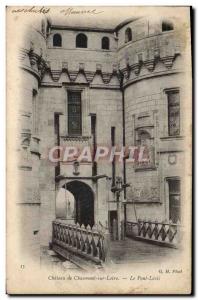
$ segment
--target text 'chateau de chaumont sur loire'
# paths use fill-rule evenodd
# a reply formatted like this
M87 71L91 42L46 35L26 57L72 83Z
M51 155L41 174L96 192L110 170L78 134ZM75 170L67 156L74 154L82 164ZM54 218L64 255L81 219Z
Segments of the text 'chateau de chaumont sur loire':
M8 252L10 247L9 239L14 240L16 251L21 254L19 264L20 272L26 272L29 261L41 268L47 268L65 270L98 270L126 266L135 263L162 262L168 257L179 257L185 244L190 243L189 225L191 221L190 204L191 160L189 156L191 149L191 72L190 35L190 10L186 8L165 8L141 9L136 7L61 8L45 7L19 8L7 7L8 50L7 70L13 69L7 79L8 93L8 154L8 192L7 221L13 233L8 232ZM57 273L49 272L48 282L58 279ZM182 273L186 270L177 268L176 273ZM152 279L151 273L146 277Z

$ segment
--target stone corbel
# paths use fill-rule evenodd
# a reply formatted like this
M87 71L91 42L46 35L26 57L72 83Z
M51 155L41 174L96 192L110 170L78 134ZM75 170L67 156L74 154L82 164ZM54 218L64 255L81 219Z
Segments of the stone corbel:
M132 67L133 72L134 70L135 75L139 75L141 67L142 66L138 63L134 64Z
M85 69L85 67L84 63L79 63L79 72L84 73Z
M130 67L129 62L126 67L126 79L129 79L131 70L130 71Z
M68 69L68 62L62 62L62 67L61 74L64 73L66 73L70 81L71 81L70 75ZM59 78L60 80L60 77Z
M112 69L113 69L112 72L113 75L117 75L118 73L118 68L117 64L113 64Z
M42 78L45 72L46 66L45 62L42 57L41 55L38 59L37 64L39 73Z
M100 64L96 64L96 73L98 74L102 74L102 65Z
M153 71L155 67L155 63L154 59L150 59L152 60L148 60L144 62L144 64L148 70L148 71L152 72Z
M109 73L103 73L102 76L103 81L106 85L107 84L110 82L111 78L111 74Z
M29 60L31 68L38 73L41 78L44 74L46 67L46 63L42 56L42 50L40 56L35 53L34 54L33 48L30 48L29 52L28 53Z
M49 81L50 79L50 82L53 82L53 79L51 70L51 66L49 61L46 61L45 63L45 67L43 76L47 75L48 76L50 77L46 80Z
M28 54L29 56L30 64L33 69L38 71L37 60L38 60L37 55L32 51L34 50L30 50Z
M71 82L75 82L76 79L78 74L78 71L71 71L70 70L69 75Z
M118 69L118 65L117 64L113 64L112 69L112 74L110 75L109 82L110 82L113 77L117 77L118 81L120 81Z
M50 61L46 61L46 70L51 70L51 65Z
M66 62L62 62L62 71L68 71L68 63Z
M96 64L96 70L95 74L98 75L100 75L102 79L103 84L105 80L106 79L107 81L108 78L105 78L104 80L104 74L102 72L102 65L100 64Z
M93 80L95 74L93 73L95 72L91 72L87 71L85 72L88 83L91 83Z
M166 56L168 57L163 57L160 59L168 69L172 68L173 63L175 56Z
M85 64L83 63L79 63L79 69L78 73L83 74L86 80L87 81L88 81L86 77L85 68ZM78 76L78 75L77 74L77 76ZM77 78L77 77L76 76L76 78Z
M129 79L128 78L128 71L126 67L123 71L122 69L122 73L123 75L125 80Z
M60 70L55 70L51 72L53 80L56 82L59 80L61 72Z

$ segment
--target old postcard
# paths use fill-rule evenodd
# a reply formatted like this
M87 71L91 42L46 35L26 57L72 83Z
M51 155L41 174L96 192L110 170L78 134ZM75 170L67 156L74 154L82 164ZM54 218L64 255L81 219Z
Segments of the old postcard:
M191 238L192 208L191 204L192 95L190 7L110 7L8 6L6 10L7 46L7 283L7 294L191 294Z

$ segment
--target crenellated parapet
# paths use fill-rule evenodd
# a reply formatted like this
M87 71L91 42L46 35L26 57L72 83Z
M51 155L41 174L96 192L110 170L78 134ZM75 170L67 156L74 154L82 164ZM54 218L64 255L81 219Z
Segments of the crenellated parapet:
M53 85L57 86L63 83L87 84L91 87L103 85L110 88L113 87L120 86L120 70L124 76L124 84L131 80L137 80L143 76L148 76L162 72L169 72L173 69L182 70L182 65L178 59L181 55L181 49L185 49L184 40L177 31L170 31L172 32L158 33L154 35L144 37L144 38L127 43L118 48L113 59L111 57L111 62L107 62L105 58L99 62L93 60L92 63L83 61L77 50L75 68L71 66L72 56L70 61L70 53L65 49L65 53L68 60L64 60L63 56L61 53L62 60L57 68L52 61L47 62L43 65L44 75L42 72L42 85ZM106 67L108 64L108 72Z
M173 68L178 70L182 70L182 64L177 62L179 61L178 57L182 55L181 50L183 47L182 40L180 40L178 34L171 32L172 33L159 34L155 36L148 37L138 41L132 42L121 48L118 52L118 60L119 66L124 76L124 82L126 83L130 80L137 80L143 76L156 75L160 72L164 72L171 71Z
M56 70L52 69L50 62L46 63L45 73L42 79L42 85L61 85L64 83L87 84L91 87L95 85L105 85L111 87L120 87L120 78L118 70L118 66L116 63L112 65L112 72L103 72L102 64L95 64L95 71L91 71L86 69L86 65L80 62L77 70L70 70L68 67L68 62L62 62L62 69Z
M20 67L31 73L35 76L36 76L39 81L41 80L44 74L45 70L47 66L45 59L43 58L42 49L40 49L40 55L35 52L33 47L29 47L31 48L29 50L25 49L24 48L20 49L20 54L19 59L20 63Z

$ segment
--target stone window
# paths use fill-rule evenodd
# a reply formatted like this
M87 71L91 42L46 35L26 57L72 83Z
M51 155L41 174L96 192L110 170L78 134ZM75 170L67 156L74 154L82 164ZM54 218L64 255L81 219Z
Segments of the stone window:
M169 91L167 92L168 102L168 132L169 136L175 136L180 134L180 99L179 91Z
M174 223L181 222L181 204L180 185L180 180L178 179L172 178L168 180L169 190L169 219Z
M107 37L103 37L102 40L102 49L110 50L109 49L109 38Z
M62 38L60 34L54 34L53 39L53 46L56 47L62 47Z
M162 24L162 30L163 32L168 31L174 30L174 27L172 22L170 21L163 21Z
M77 35L76 38L76 47L79 48L87 48L87 36L84 34L81 33Z
M127 42L132 41L132 30L129 28L127 28L125 32L125 43L129 43Z
M81 113L82 115L81 102L81 92L77 91L68 91L68 134L72 136L74 135L78 136L82 134L82 118Z

